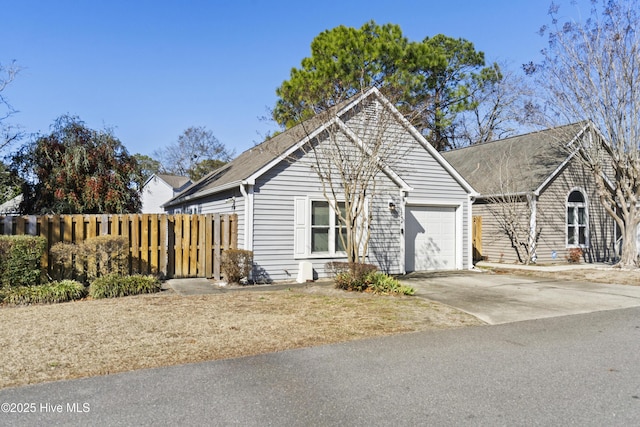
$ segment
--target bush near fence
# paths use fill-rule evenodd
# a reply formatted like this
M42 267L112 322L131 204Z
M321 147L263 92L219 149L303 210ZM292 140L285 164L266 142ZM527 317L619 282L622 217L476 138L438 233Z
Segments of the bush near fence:
M50 251L56 272L56 279L76 279L85 283L90 283L97 278L106 274L114 273L120 275L126 275L129 271L129 240L122 236L111 236L105 235L91 238L79 243L71 243L59 242L52 246Z
M28 286L39 285L42 281L42 270L40 262L46 250L46 241L44 238L35 236L0 236L0 286Z

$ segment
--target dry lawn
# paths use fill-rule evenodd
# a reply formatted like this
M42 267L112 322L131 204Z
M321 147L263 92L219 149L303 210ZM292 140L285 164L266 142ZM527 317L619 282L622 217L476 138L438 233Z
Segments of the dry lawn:
M306 289L256 292L232 292L216 295L184 297L168 291L158 294L107 300L88 300L63 304L21 307L0 307L0 322L3 331L0 337L0 388L57 380L100 375L146 368L238 357L390 334L482 324L475 318L446 306L412 297L384 297L338 291L329 287L311 287Z

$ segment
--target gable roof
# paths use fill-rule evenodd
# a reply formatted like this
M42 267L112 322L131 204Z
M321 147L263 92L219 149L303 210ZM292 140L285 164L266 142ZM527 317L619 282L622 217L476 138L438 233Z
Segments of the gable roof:
M337 123L354 144L363 147L363 142L338 118L366 99L372 96L382 103L385 109L393 115L400 123L417 141L424 149L428 151L445 170L470 194L476 194L472 187L426 140L390 102L383 96L377 88L373 87L363 93L340 103L327 112L319 114L267 140L244 152L224 166L212 172L190 186L163 206L168 207L233 188L243 183L254 184L257 178L293 153L333 124ZM412 190L410 186L398 175L386 165L380 164L381 169L395 182L406 191Z
M588 128L588 122L584 121L567 125L467 147L442 153L445 159L483 196L507 194L517 194L541 191L551 179L561 171L574 154L568 146Z
M164 181L168 184L174 189L178 189L182 187L190 181L189 177L167 174L157 174L156 176Z
M154 177L155 177L161 180L171 187L174 191L180 189L186 185L191 182L189 178L185 176L182 176L170 174L163 174L157 173L152 175L144 182L143 187L152 181Z
M372 88L360 95L346 100L331 109L338 114L319 114L245 151L233 160L222 167L212 172L193 184L164 205L168 207L190 200L199 198L235 187L244 182L254 183L255 179L283 160L319 134L323 130L335 122L335 116L340 116L370 96L381 96L377 88ZM393 180L406 189L411 188L392 171L383 167ZM327 119L327 117L334 117L334 119ZM359 144L358 140L353 142Z

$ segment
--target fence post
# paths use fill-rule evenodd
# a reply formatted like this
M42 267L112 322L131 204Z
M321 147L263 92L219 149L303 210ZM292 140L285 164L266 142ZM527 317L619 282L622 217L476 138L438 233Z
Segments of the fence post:
M198 230L199 222L199 215L189 215L190 227L190 239L191 239L189 251L190 253L189 272L189 276L197 276L197 270L198 262L197 258L198 250L198 240L199 234Z
M482 251L482 216L473 216L472 242L473 252L473 260L478 261L483 259Z
M105 215L101 215L100 235L105 235L109 234L109 215L103 214Z
M205 225L203 257L205 261L204 273L205 277L213 277L213 229L215 224L213 223L214 219L213 214L205 214Z
M25 233L25 219L22 217L15 217L16 219L15 224L16 222L16 229L15 234L18 235L24 235Z
M198 215L196 216L198 223L198 242L197 253L198 259L197 276L206 276L205 272L206 250L205 240L206 224L206 219L205 215Z
M166 277L168 274L168 255L170 250L168 237L169 223L167 214L160 215L159 234L159 242L160 246L159 259L159 272Z
M37 217L34 215L30 215L28 216L27 225L27 234L35 236L36 234L37 236Z
M238 222L237 217L238 219L237 214L231 214L230 217L230 248L235 249L239 248L238 247L238 235L237 224Z
M156 214L150 214L149 217L150 224L149 239L149 248L150 252L149 265L149 269L147 270L147 274L155 274L159 272L159 246L162 242L159 242L159 216Z
M130 224L130 236L131 248L132 270L134 272L140 271L140 245L139 247L140 239L140 226L139 221L137 215L128 215L128 221Z
M174 248L174 273L176 277L182 277L183 273L182 266L182 260L183 256L182 249L182 237L183 233L182 214L174 215L174 235L175 241Z
M47 242L46 249L41 262L42 269L47 272L51 275L51 271L49 251L51 247L51 240L49 234L49 218L47 215L38 217L40 224L40 228L39 235L45 238Z
M140 227L141 248L140 265L140 272L145 274L149 272L150 263L149 254L149 240L150 236L149 223L149 214L144 214L140 215L134 215L139 218L141 222Z
M182 273L182 277L188 277L189 271L189 249L191 241L189 216L186 214L181 215L182 231L182 237L180 250L182 255L182 261L181 265Z
M220 279L221 243L221 214L214 214L214 222L213 226L214 230L213 237L213 277L216 281Z
M9 216L5 216L3 219L3 234L6 235L12 235L13 233L13 217Z

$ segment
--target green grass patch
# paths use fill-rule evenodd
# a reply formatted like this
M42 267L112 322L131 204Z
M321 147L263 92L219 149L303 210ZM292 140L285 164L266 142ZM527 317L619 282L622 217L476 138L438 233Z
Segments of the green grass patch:
M112 298L158 292L161 290L161 283L156 277L149 275L136 275L124 276L117 274L108 274L94 280L91 284L89 290L89 295L93 298L97 299L104 298Z
M66 302L83 298L87 293L85 286L76 281L70 280L64 280L59 282L55 282L34 286L19 286L4 289L0 295L5 303L16 305L47 304Z

